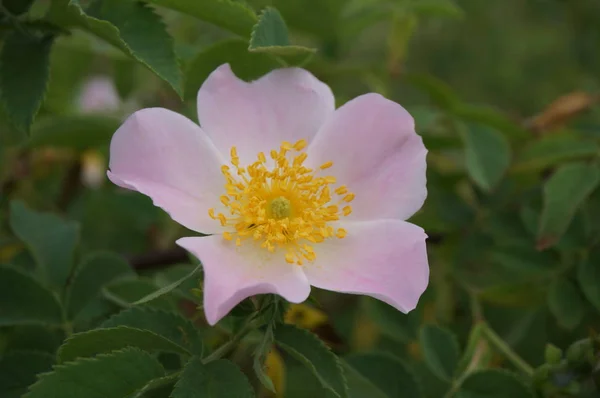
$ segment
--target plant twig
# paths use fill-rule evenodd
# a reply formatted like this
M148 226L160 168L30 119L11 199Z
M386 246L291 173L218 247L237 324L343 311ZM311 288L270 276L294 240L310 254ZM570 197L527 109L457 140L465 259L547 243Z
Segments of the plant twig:
M532 366L530 365L524 360L499 336L487 324L483 324L483 329L482 329L484 337L488 340L491 345L496 349L508 360L518 369L529 376L533 375L534 370Z

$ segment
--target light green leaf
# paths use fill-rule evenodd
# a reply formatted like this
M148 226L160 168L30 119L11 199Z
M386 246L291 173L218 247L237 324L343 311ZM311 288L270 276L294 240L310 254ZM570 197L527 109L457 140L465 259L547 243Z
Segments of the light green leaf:
M202 359L195 357L187 363L179 380L176 384L170 398L253 398L255 395L251 385L248 380L238 367L231 362L223 359L203 364Z
M491 191L500 181L509 166L511 153L509 145L505 137L497 131L486 126L474 124L470 124L462 132L462 136L465 147L466 168L469 175L474 182L481 188L486 191Z
M0 265L0 326L31 324L41 324L60 325L62 322L62 310L58 301L52 293L30 276L12 267L4 265Z
M346 383L341 365L339 360L324 344L317 336L306 330L298 328L294 326L285 324L279 324L275 330L275 339L278 346L301 362L305 366L317 377L322 385L340 398L344 398L348 396Z
M486 370L473 373L463 382L456 398L463 398L535 398L531 388L522 381L515 375L507 371L495 370Z
M55 367L53 372L42 375L23 398L48 398L52 397L69 398L96 397L126 398L134 394L152 380L164 376L164 370L159 362L150 354L137 349L131 348L102 355L95 358L86 358Z
M4 44L0 56L0 97L6 112L16 128L28 132L31 125L42 103L47 87L49 74L50 52L54 38L50 36L37 37L32 33L27 33L16 30L12 30L4 40Z
M418 0L409 4L410 9L418 15L428 17L433 16L460 18L464 17L464 13L462 9L451 0Z
M577 279L582 292L591 304L595 307L597 311L600 311L600 269L599 265L600 256L597 249L590 254L589 258L585 259L579 263L577 270Z
M48 146L62 148L70 148L78 150L82 150L108 144L112 136L122 122L119 119L108 116L84 115L71 115L67 116L59 116L47 117L38 121L33 125L28 146L34 148Z
M154 398L171 396L174 385L181 375L178 371L167 376L151 380L151 381L135 394L132 398Z
M525 148L518 156L516 162L512 168L515 171L539 171L550 166L566 161L581 158L592 157L596 155L600 152L598 145L593 142L580 140L570 134L569 136L547 136L538 141L535 141Z
M164 270L155 274L154 279L155 284L160 287L165 287L185 277L197 268L191 264L179 264L177 265L171 266ZM188 278L173 290L173 294L177 295L180 297L194 302L201 301L199 297L192 292L193 289L198 289L200 276L196 278Z
M78 224L66 221L54 214L37 212L27 208L22 202L12 201L10 207L10 226L17 237L24 242L35 260L40 275L56 287L63 288L72 270L74 251L79 238L79 229Z
M195 354L201 354L203 350L202 342L197 330L190 321L174 313L142 307L134 307L115 315L103 323L101 327L106 328L110 328L118 326L128 326L134 328L148 330L176 343Z
M353 354L346 358L347 363L351 367L379 389L383 393L385 397L393 398L403 396L417 398L421 396L420 388L415 377L401 361L389 355L381 354L369 353L367 354ZM349 392L353 391L350 382L351 376L347 375L349 382Z
M201 1L177 0L149 0L151 3L172 9L208 22L237 34L243 37L249 37L253 26L258 19L254 11L242 2L227 0L205 0Z
M560 325L567 329L573 329L578 326L584 317L585 309L583 299L579 290L575 284L568 280L560 277L550 286L547 298L548 306Z
M66 299L67 315L70 320L74 319L90 302L99 297L102 287L112 281L120 277L127 276L136 276L127 262L117 255L109 253L98 253L86 257L78 268L67 291Z
M27 387L35 382L37 374L50 370L54 362L54 357L46 353L22 351L24 352L15 351L4 355L0 358L0 396L3 398L21 398L23 394L27 391Z
M432 325L426 325L421 329L419 341L427 364L431 371L438 377L443 380L448 381L452 380L454 373L459 361L460 355L460 349L456 337L448 330Z
M544 201L537 238L538 249L544 249L556 244L566 230L574 216L576 211L596 188L600 182L600 169L597 164L572 163L561 166L544 184L543 198Z
M173 341L148 330L144 330L125 326L117 326L119 327L97 329L75 334L68 338L60 348L58 354L58 359L60 363L72 361L78 358L93 357L99 354L107 353L129 347L135 347L148 352L161 351L189 355L190 353L187 349Z
M186 70L185 97L188 99L195 99L199 89L208 76L219 66L225 63L229 63L234 73L240 78L248 81L256 79L282 65L274 57L266 53L254 52L249 52L247 42L239 39L230 39L221 41L199 53L189 64Z
M267 7L260 16L258 23L254 26L250 40L249 46L249 50L255 52L261 52L280 57L288 64L301 65L307 62L315 53L316 49L301 46L291 45L289 39L288 29L281 15L275 8Z
M191 271L191 272L180 279L166 286L162 287L154 292L140 299L133 303L133 305L138 305L146 303L151 301L157 298L169 293L178 287L188 279L193 277L197 274L201 267L200 263L196 268Z

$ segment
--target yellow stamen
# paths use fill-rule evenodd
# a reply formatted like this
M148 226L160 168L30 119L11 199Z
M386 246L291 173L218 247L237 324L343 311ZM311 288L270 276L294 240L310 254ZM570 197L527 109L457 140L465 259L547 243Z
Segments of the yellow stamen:
M316 255L313 245L331 238L344 238L348 233L342 228L334 229L329 223L349 215L352 211L350 205L340 209L339 204L345 202L350 203L355 197L344 185L334 189L331 185L337 183L334 176L317 177L314 170L302 166L308 155L301 151L307 147L307 140L300 140L295 143L283 142L278 150L271 150L269 153L275 164L271 170L267 169L265 153L261 152L257 154L257 161L246 167L240 167L237 150L234 146L230 152L233 169L226 165L220 167L225 179L225 194L220 197L221 203L228 209L227 216L223 213L215 214L215 209L209 209L209 216L231 230L223 233L224 240L233 241L237 247L249 242L272 253L282 250L286 262L301 265L306 261L315 261ZM319 168L323 170L332 166L334 162L326 162ZM333 194L338 195L337 199L332 198Z

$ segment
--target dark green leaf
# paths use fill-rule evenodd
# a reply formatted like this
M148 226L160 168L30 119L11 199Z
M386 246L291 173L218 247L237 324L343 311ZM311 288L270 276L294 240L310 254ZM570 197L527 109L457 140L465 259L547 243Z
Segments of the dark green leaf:
M150 381L164 376L164 370L158 361L150 354L140 350L131 348L109 354L100 355L95 358L86 358L55 367L54 372L43 374L23 398L71 398L94 397L127 398L141 389Z
M576 210L582 205L585 200L600 183L600 169L596 164L572 163L561 166L545 183L543 195L544 201L537 238L538 242L538 248L544 249L554 245L560 238L566 230L575 214Z
M121 123L119 119L113 118L106 116L82 115L76 115L72 116L56 116L43 119L33 125L29 142L29 147L34 148L47 146L82 150L108 144L112 136Z
M589 258L585 259L578 264L577 275L578 283L585 296L591 304L595 307L597 311L600 311L600 264L597 250L592 252Z
M0 359L0 396L3 398L20 398L27 391L27 387L35 382L37 374L50 370L54 362L54 358L51 354L36 352L17 351L3 355Z
M128 308L134 305L134 303L143 298L154 293L158 288L150 279L123 279L121 280L116 280L106 285L103 289L103 293L104 297L115 304L124 308ZM166 310L175 310L175 302L171 297L163 296L145 304L145 306L149 306L154 308Z
M373 398L388 398L393 397L385 393L370 380L355 369L351 365L344 361L342 361L342 365L347 382L348 388L348 398L362 398L366 397ZM329 394L327 396L334 395L327 390L323 390Z
M291 45L289 39L288 29L281 15L275 8L267 7L260 16L258 22L253 29L249 45L249 50L255 52L261 52L277 56L283 58L287 63L300 65L308 61L316 51L315 49L301 46Z
M20 351L34 351L48 353L54 355L64 339L64 335L62 331L51 326L39 325L22 325L20 326L11 327L5 336L6 338L5 342L6 346L4 348L5 352Z
M124 311L112 317L101 325L104 329L119 326L127 326L151 331L186 348L193 353L198 354L202 353L202 342L196 328L187 320L176 314L164 311L160 311L141 307L135 307Z
M128 263L118 256L110 253L97 253L86 257L78 268L67 291L66 299L67 315L70 320L74 319L91 301L100 297L100 293L103 286L120 277L135 275Z
M180 376L179 372L175 372L167 376L159 378L152 380L147 384L135 395L131 398L162 398L171 397L171 393L173 389L174 385Z
M75 334L68 338L58 352L59 363L68 362L83 357L92 357L103 353L107 353L128 347L134 347L151 352L158 351L171 352L181 354L189 354L188 350L175 342L148 330L143 330L125 326L120 326L112 328L97 329Z
M343 372L339 360L324 344L317 336L306 330L297 328L295 326L284 324L279 324L275 330L275 336L276 344L299 361L310 370L319 380L323 386L339 397L344 398L348 396L347 392L347 388Z
M427 364L432 372L438 377L443 380L448 381L452 379L460 357L460 349L456 337L448 330L432 325L426 325L421 329L420 336L420 344Z
M255 349L253 361L253 369L257 378L269 391L276 392L273 382L265 370L265 361L272 347L274 340L274 335L273 331L275 323L269 323L266 329L261 341Z
M562 162L579 158L591 157L597 155L599 151L598 145L593 142L585 141L579 139L571 135L566 136L549 136L534 142L525 148L519 155L516 162L512 168L516 171L538 171L548 167Z
M6 38L0 56L0 93L3 105L9 117L18 129L28 131L42 103L48 85L50 51L53 41L53 36L37 37L14 29Z
M395 340L405 343L412 341L417 338L417 330L419 322L419 316L418 312L414 311L409 314L404 314L384 302L370 298L364 298L365 311L378 326L384 334Z
M10 225L16 236L24 242L35 259L40 274L57 288L63 288L72 270L74 250L79 237L79 229L77 224L63 220L54 214L37 212L29 209L20 201L12 201L10 207Z
M154 276L154 281L157 286L164 287L182 279L196 269L196 266L189 264L178 264L170 267L161 272L157 272ZM175 294L182 298L184 298L196 302L200 298L191 291L198 288L200 276L199 275L194 278L188 278L173 290L173 294Z
M463 382L456 398L463 398L534 398L534 394L529 387L515 375L505 371L495 370L486 370L473 373Z
M452 17L457 18L465 16L463 10L451 0L420 0L416 2L410 3L410 9L417 14L427 17L432 16Z
M548 293L548 304L551 311L556 318L560 325L568 329L573 329L578 326L584 317L585 309L583 300L580 292L576 285L567 279L560 277L550 286Z
M397 359L389 355L379 354L354 354L346 358L347 363L384 393L384 396L391 398L403 396L417 398L421 396L421 392L414 375L408 370L404 364ZM348 375L349 383L349 388L351 392L350 378Z
M229 63L234 73L240 78L248 81L258 78L281 65L275 58L268 54L253 52L248 51L248 46L247 42L237 39L229 39L217 43L201 52L191 61L186 70L185 97L189 99L195 99L198 91L202 84L212 71L224 63Z
M199 265L189 273L178 280L166 286L162 287L154 292L138 300L132 304L137 305L144 304L164 295L169 293L173 290L180 286L184 282L198 274L201 268L201 265Z
M428 94L432 102L441 108L447 110L452 110L460 105L460 100L450 87L444 82L430 75L420 74L409 74L404 77L408 83L415 86Z
M470 124L463 130L462 135L465 147L466 168L469 175L476 184L484 190L490 191L497 185L509 166L510 160L510 148L506 139L502 134L495 130L483 125Z
M59 303L53 294L41 285L34 279L30 276L10 266L0 265L0 326L11 325L34 324L43 324L60 325L62 322L62 310Z
M31 6L35 0L2 0L3 5L11 14L16 15L20 15L28 11Z
M152 3L179 11L216 25L244 37L249 37L251 33L253 25L257 22L257 17L253 10L241 2L229 0L203 0L203 2L183 0L148 0Z
M171 398L254 398L254 392L252 387L247 379L240 369L231 362L226 360L218 360L203 364L202 359L195 357L185 367L182 374L173 391Z

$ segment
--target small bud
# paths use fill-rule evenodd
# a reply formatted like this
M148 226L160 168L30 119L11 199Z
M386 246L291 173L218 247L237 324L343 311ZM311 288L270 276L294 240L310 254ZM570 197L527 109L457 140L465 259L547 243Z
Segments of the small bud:
M551 364L558 364L562 359L563 353L561 349L551 344L547 344L545 350L545 359L546 363Z
M543 384L549 379L550 373L552 366L546 363L547 364L543 364L534 371L532 379L533 379L534 384L538 385L542 385Z
M567 361L572 364L579 364L585 360L587 356L587 352L593 349L592 346L592 342L588 339L584 339L575 342L567 349L566 354Z

